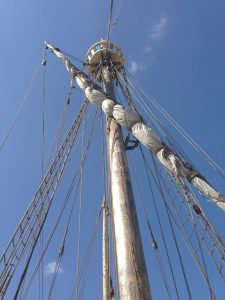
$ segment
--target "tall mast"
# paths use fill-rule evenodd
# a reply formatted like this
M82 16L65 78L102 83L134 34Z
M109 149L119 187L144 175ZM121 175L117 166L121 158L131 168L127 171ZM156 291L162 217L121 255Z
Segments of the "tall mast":
M114 228L117 259L120 299L141 300L151 299L151 295L143 250L133 193L124 143L120 125L110 116L107 121L107 130L108 152L109 167L111 194L111 205ZM113 84L113 78L110 66L106 64L103 68L102 73L102 78L105 91L111 99L115 99Z

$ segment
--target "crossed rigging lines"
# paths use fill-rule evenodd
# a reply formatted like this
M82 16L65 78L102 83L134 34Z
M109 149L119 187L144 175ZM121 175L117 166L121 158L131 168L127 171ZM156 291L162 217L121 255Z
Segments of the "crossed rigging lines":
M202 209L196 198L189 187L169 176L152 160L155 174L154 176L147 160L142 151L142 156L147 173L151 174L152 178L158 188L164 203L168 215L170 226L175 226L187 245L203 278L207 283L211 297L211 299L215 299L215 293L210 283L205 259L202 249L205 246L221 277L224 281L223 269L222 265L224 261L223 254L224 245L222 240L204 214ZM30 251L31 256L40 232L45 221L55 192L60 181L64 167L61 162L65 164L69 157L69 152L71 152L73 142L69 140L75 137L84 115L87 104L86 100L75 122L76 126L73 125L70 132L56 155L52 165L43 180L33 200L16 232L1 259L6 268L1 278L3 285L2 293L5 291L21 257L24 252L25 248L31 245ZM168 278L169 276L162 258L160 242L158 242L144 208L144 212L150 232L151 238L167 293L169 298L173 300L173 294L171 285ZM155 197L149 179L148 179L152 196L157 214L164 247L172 276L172 280L177 299L180 299L179 289L176 285L175 273L173 269L171 256L169 252L167 243L160 220L160 211L156 207ZM51 240L51 234L43 249L36 267L24 290L20 293L20 299L25 299L35 275ZM173 237L176 242L177 249L189 299L192 299L190 288L182 259L182 255L179 249L174 232ZM57 262L53 276L49 292L49 299L51 299L63 253L63 249L58 255ZM131 100L132 92L128 99L126 92L130 90L124 84L117 76L122 92L130 105L135 109L135 105ZM28 254L28 263L25 267L15 295L17 297L25 277L30 258ZM77 298L82 298L85 285L84 280L78 292L78 283L77 279L75 287ZM70 215L61 246L62 250L64 247L64 242L67 236L69 224L74 206L73 202ZM14 256L7 256L7 253L11 253L12 247L17 251ZM88 253L93 252L93 239L88 248ZM64 119L64 115L61 120L60 131L62 131ZM103 146L102 152L103 162L105 159L105 151ZM80 180L77 179L77 191L79 186ZM49 195L52 185L54 186L52 190L52 196ZM53 227L52 236L57 228ZM59 141L60 133L55 139ZM107 185L104 174L104 185ZM58 224L60 216L55 223ZM218 259L218 253L222 263ZM70 96L72 84L69 91ZM103 166L104 171L107 166ZM36 196L40 201L36 201ZM115 286L117 281L115 276ZM165 193L168 195L166 200ZM48 195L47 198L42 195ZM87 268L83 272L87 272ZM116 289L118 295L118 287ZM34 240L32 243L32 236ZM142 200L143 208L144 204Z
M180 241L175 234L179 232L191 254L202 276L208 287L211 299L216 299L215 292L211 284L207 267L207 260L203 248L207 251L223 281L224 281L224 243L204 213L190 186L168 174L153 159L151 165L141 148L141 153L149 187L152 198L160 234L154 234L154 230L141 194L141 188L138 187L142 206L148 229L150 233L150 237L165 287L169 299L181 299L180 292L176 282L176 277L167 238L160 217L161 212L157 205L156 197L161 197L171 230L184 280L188 298L192 299L191 289L179 245ZM0 260L2 271L0 281L2 287L0 295L4 294L17 267L26 249L30 246L27 263L23 271L15 295L16 299L20 292L20 299L25 299L50 243L69 200L69 196L74 188L76 189L68 218L48 294L48 299L51 299L64 252L65 242L68 237L69 228L77 194L82 182L83 165L85 160L95 126L96 118L94 119L86 149L82 154L80 164L74 176L64 203L48 238L42 250L36 265L24 290L23 287L24 281L32 254L45 222L54 196L63 174L65 167L70 161L74 142L87 107L87 99L84 103L63 144L59 148L63 128L73 85L72 80L55 141L52 148L58 150L55 154L53 163L47 172L30 205L6 250ZM131 109L135 109L136 105L131 98L136 98L145 109L147 117L154 123L155 129L165 135L174 148L184 154L168 133L154 113L144 101L143 94L154 103L155 107L160 110L192 145L205 156L217 171L221 173L221 169L212 160L177 124L155 101L144 92L136 82L124 74L124 78L114 70L115 77L118 82L124 97ZM77 273L74 288L71 295L72 300L76 294L76 299L82 299L86 285L85 280L88 264L92 256L100 221L101 214L100 210L84 259L79 269L79 255L77 262ZM104 134L102 134L103 146L102 150L104 194L110 199L109 186L106 177ZM117 296L119 295L116 271L116 261L113 237L112 240L112 251L114 255L114 283ZM113 23L112 18L113 1L111 1L110 12L110 21L108 31L108 41ZM135 167L132 167L134 177L139 187L138 178L135 171ZM3 146L15 123L13 122L5 140L0 148ZM153 187L153 182L158 190L158 196ZM81 142L83 139L84 130L81 134ZM120 1L120 10L124 1ZM44 122L43 124L43 138L44 136ZM166 254L164 260L162 253ZM42 170L44 170L43 163L42 161ZM171 281L168 272L172 277Z

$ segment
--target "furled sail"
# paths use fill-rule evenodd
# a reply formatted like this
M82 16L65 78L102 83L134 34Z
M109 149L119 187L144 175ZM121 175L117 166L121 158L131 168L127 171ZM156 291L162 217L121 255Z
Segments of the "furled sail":
M135 111L128 110L121 105L116 103L116 99L112 99L93 81L83 72L76 67L61 53L59 49L54 47L47 43L46 42L46 47L50 49L65 65L72 77L75 78L78 85L83 91L89 101L97 107L101 106L103 111L105 112L107 116L113 116L119 124L127 129L148 149L155 155L163 166L176 178L183 178L196 187L199 192L214 203L224 211L225 211L225 197L219 192L199 173L188 163L182 158L177 155L174 151L164 144L154 131L146 124L143 121L139 114Z

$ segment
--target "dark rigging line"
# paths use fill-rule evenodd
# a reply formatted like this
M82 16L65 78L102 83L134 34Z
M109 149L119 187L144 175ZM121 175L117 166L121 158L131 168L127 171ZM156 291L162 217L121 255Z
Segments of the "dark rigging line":
M27 259L27 262L22 272L15 296L17 296L28 269L29 263L41 231L48 215L55 193L62 178L70 154L73 147L75 138L80 125L80 120L87 108L88 102L85 100L66 137L57 156L52 163L52 164L37 190L13 236L5 250L1 258L1 263L4 258L4 272L0 275L4 276L5 272L8 280L7 287L26 249L33 241L33 249L31 249ZM16 249L11 254L6 263L6 255L11 244ZM41 216L41 225L40 223L39 216L45 204L44 212ZM43 201L40 207L40 196L44 196ZM7 288L5 288L0 292L4 295ZM22 248L18 252L18 247ZM3 284L6 284L5 279ZM8 271L8 264L10 268Z
M22 99L20 103L16 113L9 126L0 144L0 151L2 150L10 134L15 126L18 119L22 111L30 93L33 86L35 80L39 72L41 65L40 61L34 71L34 72L26 90Z
M119 4L113 20L112 22L112 26L111 33L112 31L112 30L117 24L119 20L119 16L123 5L124 0L120 0L120 3Z
M155 198L153 192L151 181L150 179L148 170L149 166L147 163L146 158L144 155L142 148L143 147L138 148L140 149L142 156L144 164L145 171L147 176L148 183L151 193L153 201L154 208L156 213L157 219L159 226L162 238L163 243L166 253L167 259L172 277L174 286L176 293L178 299L180 300L180 298L177 285L176 282L175 274L173 270L173 268L166 241L165 236L163 230L162 224L160 218L158 209ZM158 189L161 194L160 189L160 188L156 182L156 184ZM153 176L152 171L151 174L155 181L156 180Z
M169 212L170 212L168 207L166 204L165 200L163 200L167 215L172 232L174 238L175 244L178 254L182 270L186 285L188 293L190 300L191 295L189 286L186 275L181 257L181 254L179 249L173 226ZM208 286L210 291L211 299L215 299L215 296L210 285L208 276L207 272L203 255L202 250L200 245L200 251L202 255L203 263L205 271L204 273L202 266L201 267L204 275L203 275L206 282ZM156 166L156 164L152 157L153 164L155 169L158 180L158 183L161 187L161 184L159 178L159 172ZM198 242L200 242L199 239L197 232L196 231ZM195 226L194 229L196 229ZM189 208L190 210L190 205Z
M62 114L60 118L60 120L56 133L54 140L52 144L51 149L46 162L45 166L45 170L47 169L48 165L49 162L53 154L55 146L56 148L55 150L56 152L59 147L60 141L62 134L63 129L65 122L65 117L68 110L68 108L70 103L72 90L73 86L73 80L71 80L69 89L67 97L65 102L64 107Z
M83 265L83 271L84 272L80 273L79 283L81 287L80 290L79 299L83 299L82 298L85 288L87 281L87 279L86 279L88 267L91 257L93 254L96 240L99 227L99 223L102 213L102 208L100 208L100 211L97 218L93 232L91 236L86 254L83 260L82 267ZM83 282L83 287L82 284L82 280ZM82 277L81 275L82 273Z
M157 101L153 96L149 96L137 81L138 80L132 79L136 83L137 87L142 93L157 109L174 127L186 140L195 150L202 154L208 163L224 178L225 178L225 173L219 165L206 153L204 149L203 150L199 144L183 129L173 118ZM132 77L131 73L129 75Z
M67 52L60 50L61 53L68 57L72 58L72 59L77 61L78 62L82 64L84 64L84 61L81 59L75 56L70 54Z
M64 254L65 246L66 239L69 231L69 228L71 219L75 204L76 198L77 193L76 192L74 198L73 196L73 201L71 207L69 215L68 222L67 222L63 237L60 248L59 248L57 261L53 275L53 276L50 287L48 296L48 300L50 300L56 280L56 278L58 274L58 272L62 258L63 254Z
M42 121L42 132L41 151L41 175L42 181L44 174L44 161L45 141L45 114L46 94L46 49L45 47L44 57L42 61L43 68L42 73ZM42 259L41 265L39 271L39 300L43 300L44 298L43 291L44 293L44 281L43 274L44 266L44 262ZM43 238L44 240L43 233L43 229L40 235L40 241L39 256L43 250Z
M68 202L76 180L78 175L79 175L78 170L79 172L79 166L73 178L69 189L67 194L63 205L60 212L57 217L57 219L52 229L48 239L44 247L44 249L38 261L32 274L24 292L22 300L24 300L37 272L44 255L46 252L53 236L60 220L63 213ZM91 139L92 136L95 128L96 119L97 115L97 110L96 112L91 130L88 142L86 146L84 158L80 165L80 168L83 164L84 165L88 151L89 147L90 147ZM77 189L78 192L78 189L80 180L79 178Z
M138 102L142 107L143 111L144 110L151 125L155 127L156 125L156 132L160 131L162 133L163 137L174 151L174 152L178 154L186 160L191 164L193 168L195 168L189 157L187 155L179 145L173 137L165 126L164 126L155 113L146 103L143 97L138 90L134 85L128 77L129 84L130 84L134 90L133 92L134 96ZM152 124L153 121L155 125Z
M197 254L198 249L195 249L191 241L191 236L193 232L193 229L191 235L188 234L183 222L182 221L179 212L180 208L176 210L174 202L169 190L164 181L162 178L162 176L158 170L158 176L159 176L161 180L172 204L181 226L184 231L185 237L184 237L180 227L177 223L177 222L170 209L164 198L162 198L165 206L166 206L169 213L181 236L194 260L198 268L201 275L205 281L208 286L209 284L206 274L205 273ZM172 180L170 184L171 184L178 197L180 200L185 211L188 215L189 217L189 213L186 210L186 206L185 208L184 203L181 198L180 195L177 190L174 186L173 182ZM213 295L215 296L215 295L212 290ZM154 160L153 163L155 164Z
M146 207L144 203L143 197L141 192L140 183L138 180L136 172L132 161L129 153L128 151L128 156L130 161L132 170L134 174L134 176L139 193L140 197L140 200L142 208L146 221L151 238L152 242L152 246L154 250L154 252L156 256L157 262L159 266L160 270L165 286L167 292L170 299L172 299L171 291L169 286L165 270L165 268L162 261L159 249L157 242L153 233L153 231L147 212ZM151 192L153 193L152 189Z
M42 139L41 144L42 142L41 149L41 164L42 176L43 178L44 170L44 159L45 141L45 114L46 96L46 48L45 50L44 57L42 61L43 68L42 73L42 108L41 106L42 114Z
M77 262L76 279L76 300L78 300L78 280L80 268L80 246L81 228L82 209L83 207L83 165L81 168L81 174L80 191L80 195L79 208L78 225L78 229L77 248ZM83 160L84 152L84 120L83 118L82 125L82 131L81 150L81 161Z
M192 221L196 235L200 251L202 259L203 265L205 271L205 275L209 290L210 294L212 300L216 300L216 299L212 290L209 278L208 271L207 269L205 260L203 252L202 247L200 240L201 240L201 236L197 227L197 224L194 218L192 208L191 210L190 203L188 203L190 213L192 220Z
M27 294L34 279L39 267L42 260L47 250L50 243L61 218L64 211L70 198L70 195L72 191L75 184L75 181L78 177L78 180L76 192L77 193L79 185L79 181L80 181L79 177L78 168L72 180L72 182L70 186L66 196L64 202L58 215L56 221L53 226L51 230L51 232L46 243L44 247L44 249L36 265L28 283L24 292L22 300L24 300Z
M110 0L110 5L109 14L108 27L107 40L107 44L108 44L110 36L111 30L112 20L112 16L113 6L114 0Z
M177 252L178 256L182 271L186 287L189 299L193 300L192 299L192 297L189 284L188 281L186 273L182 259L180 250L178 244L177 240L173 226L170 215L168 211L168 208L166 204L165 207L169 223L173 238ZM158 171L155 164L154 165L154 166L159 185L163 196L163 203L165 203L164 193L163 192L160 180L158 175ZM154 164L154 161L153 162Z
M107 202L107 187L106 170L107 166L106 165L106 157L105 140L105 134L104 130L105 128L103 118L103 113L101 110L101 125L102 141L102 157L103 167L102 165L103 173L103 179L104 193L104 197L106 200Z

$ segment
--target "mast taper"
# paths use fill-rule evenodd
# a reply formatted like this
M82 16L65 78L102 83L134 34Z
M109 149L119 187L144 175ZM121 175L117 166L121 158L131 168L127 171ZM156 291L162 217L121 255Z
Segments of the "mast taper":
M121 127L112 117L109 117L107 121L108 156L109 164L110 183L111 191L111 205L115 236L118 272L120 299L134 300L146 300L151 299L149 283L143 250L136 210L126 154L123 139ZM111 99L115 99L113 87L113 79L110 70L110 66L106 64L103 68L102 73L102 78L104 85L105 91Z

